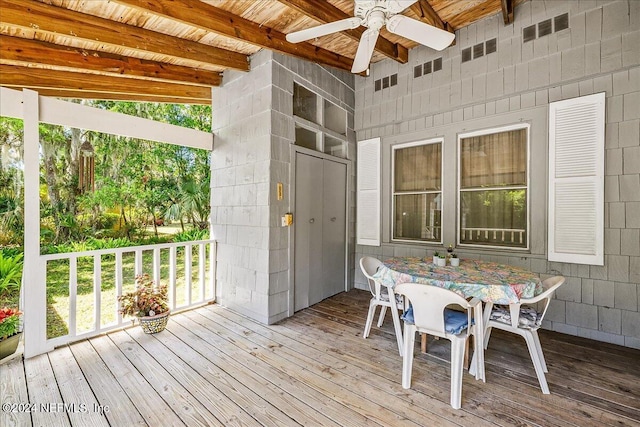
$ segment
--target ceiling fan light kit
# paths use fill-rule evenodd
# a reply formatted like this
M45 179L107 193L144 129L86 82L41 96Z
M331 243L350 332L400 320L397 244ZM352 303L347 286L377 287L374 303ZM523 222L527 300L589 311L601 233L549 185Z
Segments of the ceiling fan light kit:
M291 33L285 37L290 43L298 43L333 33L356 28L361 25L367 27L361 37L351 70L352 73L360 73L368 69L380 30L384 25L390 32L436 50L442 50L451 44L455 37L453 33L443 30L401 14L400 13L418 0L355 0L354 13L355 17L324 24L311 28Z

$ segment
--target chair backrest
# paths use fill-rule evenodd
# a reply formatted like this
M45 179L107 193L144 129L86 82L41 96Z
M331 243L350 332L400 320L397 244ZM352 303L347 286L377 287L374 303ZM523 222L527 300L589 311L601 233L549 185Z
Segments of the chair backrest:
M444 337L446 335L444 311L448 305L458 305L467 310L468 321L471 325L471 306L466 299L453 291L435 286L413 283L403 283L395 286L394 290L398 294L405 296L412 303L414 318L414 323L419 331L430 334ZM466 332L469 333L469 327Z
M360 266L362 271L366 278L367 278L371 294L378 299L380 298L380 283L373 278L373 276L377 271L379 267L383 265L381 261L375 258L368 256L363 256L360 260Z
M520 300L520 303L526 305L531 304L535 304L542 301L544 305L543 309L538 317L538 322L541 322L545 315L551 300L555 291L562 285L566 282L565 276L555 276L546 279L542 282L543 292L536 296L531 298L524 298Z

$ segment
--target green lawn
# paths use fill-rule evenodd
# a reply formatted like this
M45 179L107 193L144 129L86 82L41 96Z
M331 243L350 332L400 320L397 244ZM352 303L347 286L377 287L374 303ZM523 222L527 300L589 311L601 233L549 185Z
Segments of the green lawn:
M69 334L69 260L48 261L47 272L47 338L53 338ZM77 282L76 315L77 334L93 330L95 322L94 310L95 300L93 289L93 257L83 257L78 259L77 270L78 278ZM101 261L102 267L100 301L101 314L101 327L116 322L115 255L103 255ZM177 307L186 303L184 250L178 249L177 262L176 301ZM134 289L134 253L125 253L123 257L123 293ZM197 299L199 292L198 248L194 246L192 257L192 300ZM161 282L169 285L169 249L161 249ZM152 275L153 267L153 251L143 251L143 271ZM207 289L205 297L209 298L213 297L211 289ZM207 251L206 264L209 271L209 259Z

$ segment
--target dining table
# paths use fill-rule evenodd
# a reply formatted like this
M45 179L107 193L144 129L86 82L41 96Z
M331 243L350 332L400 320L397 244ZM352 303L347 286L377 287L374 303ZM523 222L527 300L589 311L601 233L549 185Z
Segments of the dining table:
M532 298L543 291L541 280L536 274L523 268L515 266L477 259L460 259L459 266L437 266L431 258L409 257L396 257L383 260L378 270L373 276L375 280L379 280L382 285L393 288L397 284L410 282L440 287L451 290L467 298L477 298L486 303L483 313L482 304L478 304L474 312L474 320L476 324L474 359L478 364L478 370L470 368L470 373L476 375L477 379L485 380L484 365L484 329L494 304L518 304L521 298Z

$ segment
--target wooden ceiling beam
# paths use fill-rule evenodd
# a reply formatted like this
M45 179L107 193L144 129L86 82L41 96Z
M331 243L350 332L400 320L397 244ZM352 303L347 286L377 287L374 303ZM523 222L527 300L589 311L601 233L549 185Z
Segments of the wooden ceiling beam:
M196 69L153 61L145 60L102 52L70 47L29 39L0 35L0 60L4 65L12 62L33 63L55 66L75 68L82 70L90 70L113 74L200 85L219 86L222 78L218 72Z
M173 99L180 103L192 103L198 101L211 101L211 87L172 83L124 77L120 77L27 67L8 65L0 65L0 85L8 87L25 87L37 90L43 89L65 91L72 91L82 98L81 94L85 93L105 95L100 99L112 99L116 96L124 99L135 95L161 99Z
M313 19L322 23L328 23L350 18L354 16L349 15L325 0L279 0L279 2ZM408 62L408 49L381 36L379 36L376 43L376 50L389 58L402 63ZM355 29L342 32L342 33L359 42L365 30L362 26Z
M514 0L501 0L501 7L505 26L506 25L508 25L514 22Z
M142 28L54 6L31 0L0 0L0 23L14 27L20 27L39 32L68 37L102 45L107 44L119 48L125 47L136 51L166 55L207 63L225 68L231 68L245 71L249 69L248 57L244 54L199 43L163 34Z
M25 86L14 86L13 89L30 89L36 91L43 96L67 99L85 99L134 102L148 102L161 103L180 104L203 105L211 105L211 99L193 99L185 100L181 98L143 95L137 94L121 93L113 94L111 93L80 91L60 89L53 89Z
M163 0L115 0L116 3L128 6L168 18L227 37L281 53L299 57L310 61L324 64L345 70L350 70L353 62L351 59L322 48L317 47L307 42L293 44L286 41L285 34L268 27L264 26L198 0L183 0L179 1Z
M419 0L409 7L422 21L428 24L443 30L453 33L455 33L455 29L448 23L443 21L438 14L428 2L427 0ZM451 45L455 45L456 43L455 38Z

